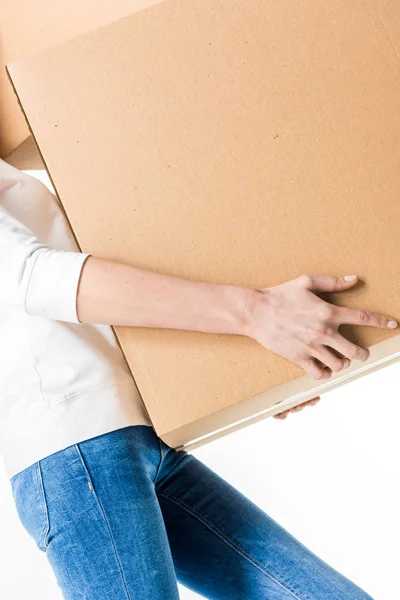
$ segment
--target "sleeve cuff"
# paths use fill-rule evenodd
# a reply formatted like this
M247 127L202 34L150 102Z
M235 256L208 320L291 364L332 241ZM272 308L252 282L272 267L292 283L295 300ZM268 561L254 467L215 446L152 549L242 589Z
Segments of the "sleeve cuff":
M39 316L50 319L76 323L80 323L77 313L77 293L80 276L85 260L92 255L85 253L44 249L37 250L26 284L25 301L25 311L34 316Z

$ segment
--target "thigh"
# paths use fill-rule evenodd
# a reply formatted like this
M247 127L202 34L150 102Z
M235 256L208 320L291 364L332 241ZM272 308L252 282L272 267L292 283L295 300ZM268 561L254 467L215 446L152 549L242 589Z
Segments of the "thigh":
M176 578L164 523L154 486L154 479L160 464L160 445L152 428L147 426L132 426L79 443L40 461L13 483L14 495L21 519L41 550L45 551L65 600L179 600Z
M220 600L294 600L373 600L369 595L318 557L240 492L191 454L175 451L168 447L165 451L165 469L161 468L156 481L156 489L165 523L178 581L184 585L209 599Z

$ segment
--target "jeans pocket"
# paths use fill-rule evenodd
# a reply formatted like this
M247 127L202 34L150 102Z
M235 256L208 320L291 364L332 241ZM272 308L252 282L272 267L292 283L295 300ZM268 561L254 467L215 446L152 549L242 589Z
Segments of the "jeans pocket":
M33 539L40 550L46 553L48 545L49 521L48 510L43 483L40 461L39 461L16 475L11 479L11 488L15 504L19 518L24 528Z

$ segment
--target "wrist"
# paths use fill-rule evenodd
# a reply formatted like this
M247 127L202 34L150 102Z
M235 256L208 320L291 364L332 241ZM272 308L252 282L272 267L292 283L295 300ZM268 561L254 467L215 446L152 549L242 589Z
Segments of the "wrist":
M251 338L255 338L256 322L255 318L256 310L256 306L260 295L260 291L256 288L242 288L245 290L244 295L245 299L243 307L243 314L241 320L241 329L240 334Z
M250 288L246 298L244 315L243 320L243 329L242 334L247 336L253 339L257 339L257 334L259 327L259 314L260 304L264 302L265 304L265 289L261 290L257 288Z
M206 283L202 283L199 288L200 292L197 294L198 306L201 312L198 330L222 334L247 335L248 324L247 309L247 300L252 288L233 285Z

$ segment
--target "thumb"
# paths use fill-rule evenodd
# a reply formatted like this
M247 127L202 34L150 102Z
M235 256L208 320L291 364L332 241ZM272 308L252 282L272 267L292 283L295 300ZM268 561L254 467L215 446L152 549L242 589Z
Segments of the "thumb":
M341 291L349 288L355 285L358 280L357 275L352 275L348 276L308 276L308 282L305 287L311 291L318 293L321 292L330 292Z

